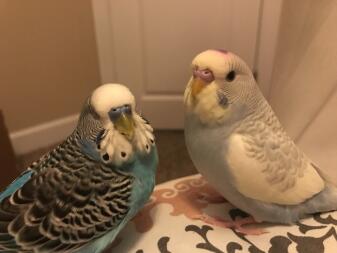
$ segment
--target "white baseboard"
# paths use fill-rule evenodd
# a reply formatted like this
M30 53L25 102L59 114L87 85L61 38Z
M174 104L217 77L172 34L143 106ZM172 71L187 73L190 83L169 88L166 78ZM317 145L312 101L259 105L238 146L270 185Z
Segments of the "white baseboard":
M75 127L79 116L80 115L76 114L48 122L11 133L10 132L10 137L15 153L19 155L27 153L35 150L41 148L54 144L63 140L70 134L71 134Z

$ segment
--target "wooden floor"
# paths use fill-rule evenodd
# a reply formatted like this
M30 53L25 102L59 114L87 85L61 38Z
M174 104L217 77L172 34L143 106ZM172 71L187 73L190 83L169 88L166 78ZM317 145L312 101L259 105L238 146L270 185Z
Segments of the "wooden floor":
M157 184L173 179L197 173L188 155L185 144L184 139L183 131L165 130L155 131L156 140L159 156L159 165L157 175ZM56 146L56 145L41 149L40 149L25 155L18 157L17 160L18 167L21 171L44 154Z

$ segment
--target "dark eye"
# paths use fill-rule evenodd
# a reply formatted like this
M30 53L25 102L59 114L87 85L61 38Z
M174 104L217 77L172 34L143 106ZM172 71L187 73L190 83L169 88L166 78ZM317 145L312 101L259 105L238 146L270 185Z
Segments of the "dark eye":
M231 71L227 74L226 79L226 80L230 82L234 80L236 76L236 72L235 71Z

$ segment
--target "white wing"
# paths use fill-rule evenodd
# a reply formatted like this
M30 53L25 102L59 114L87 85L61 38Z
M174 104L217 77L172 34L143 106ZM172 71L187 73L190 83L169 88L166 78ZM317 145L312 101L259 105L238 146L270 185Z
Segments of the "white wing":
M287 205L294 205L299 204L321 191L324 187L325 183L311 163L309 159L302 153L288 136L285 136L281 133L277 135L265 124L261 130L252 135L234 134L229 138L228 152L226 155L226 160L235 179L234 183L239 192L248 197L254 199L269 203L273 203Z

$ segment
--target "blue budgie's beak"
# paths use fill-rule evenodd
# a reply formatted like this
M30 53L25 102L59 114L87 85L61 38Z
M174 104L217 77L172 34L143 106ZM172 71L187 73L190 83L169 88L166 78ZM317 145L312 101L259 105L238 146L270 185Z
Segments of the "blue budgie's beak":
M124 113L121 113L120 117L118 119L115 123L115 126L118 131L122 134L125 135L130 141L133 137L134 133L134 122L132 118L132 115L128 115Z
M111 109L109 113L109 116L114 125L115 129L118 131L128 139L130 140L133 138L134 132L134 119L133 121L131 106L129 105L125 105L120 107Z

